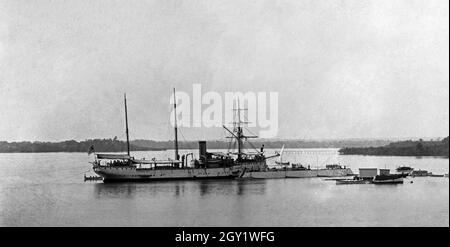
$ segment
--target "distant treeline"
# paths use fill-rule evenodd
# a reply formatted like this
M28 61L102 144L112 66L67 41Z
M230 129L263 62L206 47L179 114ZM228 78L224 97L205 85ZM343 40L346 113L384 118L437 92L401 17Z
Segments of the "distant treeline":
M436 141L424 141L421 139L418 141L411 141L413 140L390 143L389 145L378 147L348 147L340 149L339 152L346 155L371 155L394 156L442 156L449 157L449 137L447 137L442 140Z
M111 139L91 139L83 141L79 141L71 140L59 142L12 142L0 141L0 153L20 153L43 152L88 152L91 146L94 146L95 152L121 152L126 151L126 142L115 138ZM264 144L265 148L280 148L284 145L287 148L339 148L347 146L354 147L358 147L379 146L388 144L389 140L364 140L360 139L316 141L312 140L274 140L254 139L251 143L245 142L244 145L247 148L254 148L259 149ZM159 150L174 149L174 141L134 140L130 142L130 151L140 151ZM236 144L232 145L226 141L207 141L207 149L220 149L235 148ZM179 141L179 149L198 149L198 141Z
M8 142L0 141L0 153L28 153L51 152L88 152L93 145L95 152L119 152L126 151L126 141L122 141L115 139L94 139L82 141L78 142L79 141L72 140L60 142ZM161 148L144 147L136 145L131 142L130 147L131 150L138 151L161 150Z
M357 147L380 146L389 144L390 140L365 140L359 139L337 140L288 140L252 139L251 142L244 141L245 148L254 148L259 149L264 144L264 148L275 148L280 149L283 145L287 148L341 148L346 146ZM135 140L131 142L137 146L148 147L161 147L167 149L173 149L174 147L173 141L162 141L140 140ZM230 144L230 142L220 140L207 140L207 149L227 149L230 147L236 147L236 144ZM198 149L198 141L179 141L179 149Z

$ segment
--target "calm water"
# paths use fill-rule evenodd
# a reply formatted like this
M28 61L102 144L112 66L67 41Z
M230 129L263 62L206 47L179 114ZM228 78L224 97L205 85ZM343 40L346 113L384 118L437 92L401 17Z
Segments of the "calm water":
M45 153L41 154L0 154L0 226L7 226L444 226L449 227L449 178L414 178L406 180L403 185L335 185L335 181L325 181L320 178L297 179L203 181L173 181L145 183L104 184L100 182L83 182L83 174L92 175L89 162L94 158L84 153ZM449 159L437 158L354 156L339 156L335 149L318 149L286 154L283 160L298 161L313 167L336 162L349 166L357 173L359 167L395 168L400 165L410 165L417 169L425 169L437 174L449 173ZM134 152L135 157L150 157L166 158L173 155L173 151L166 152ZM268 150L270 155L274 150Z

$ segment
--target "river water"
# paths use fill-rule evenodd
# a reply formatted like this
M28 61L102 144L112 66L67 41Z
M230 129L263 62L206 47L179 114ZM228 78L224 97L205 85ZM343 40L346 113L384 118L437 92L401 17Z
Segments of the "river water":
M396 185L336 185L334 181L327 181L322 178L251 180L170 181L146 183L105 184L100 181L90 182L83 182L83 174L93 175L89 162L94 158L84 153L17 153L13 154L0 154L0 226L7 226L444 226L449 227L449 179L437 177L419 177L406 179L404 184ZM436 157L404 157L346 156L338 155L337 149L297 149L285 151L284 161L298 162L315 168L331 163L338 163L348 166L357 174L359 168L367 167L388 168L394 170L397 166L406 165L440 174L449 173L449 159ZM157 152L133 152L136 158L165 158L173 156L173 150ZM197 155L197 150L182 150L181 153L193 152ZM275 150L267 150L268 154L273 154Z

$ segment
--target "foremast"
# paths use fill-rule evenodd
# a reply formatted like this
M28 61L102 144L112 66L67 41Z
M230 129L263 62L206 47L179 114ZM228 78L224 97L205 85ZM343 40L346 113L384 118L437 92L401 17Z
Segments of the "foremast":
M127 111L127 107L126 92L124 95L124 99L125 115L126 134L127 146L127 153L129 157L130 155L130 146L129 137L128 120Z
M176 93L175 88L173 88L173 92L174 108L174 138L175 156L175 160L179 160L178 140L177 120L176 105Z

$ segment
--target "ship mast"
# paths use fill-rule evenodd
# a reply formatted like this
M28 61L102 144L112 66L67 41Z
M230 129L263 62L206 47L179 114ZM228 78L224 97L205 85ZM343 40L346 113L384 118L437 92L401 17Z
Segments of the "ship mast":
M237 111L237 115L238 121L232 123L236 126L233 131L229 130L227 127L223 126L232 136L227 138L235 138L237 141L238 147L237 160L241 160L242 154L243 144L242 140L244 139L251 138L257 138L257 136L247 136L243 134L243 129L241 126L242 123L249 123L241 121L241 110L245 110L247 109L242 109L240 108L239 99L238 100L238 107L232 110Z
M176 105L176 101L175 88L173 88L174 107L174 126L175 138L174 142L175 150L175 160L179 160L178 148L178 144L177 127L177 120Z
M238 101L238 106L237 111L238 115L237 130L236 128L237 133L238 149L238 160L242 159L241 158L242 150L242 138L244 138L241 125L241 116L240 112L241 110L239 104L239 99Z
M129 157L130 154L130 150L129 135L128 124L127 107L126 94L124 94L124 98L125 112L125 116L126 130L127 146L127 153Z

